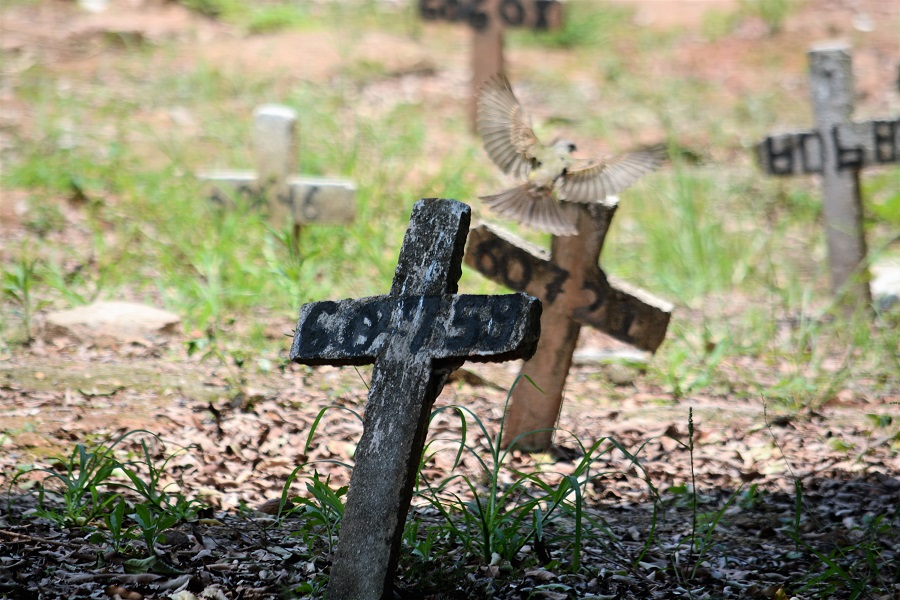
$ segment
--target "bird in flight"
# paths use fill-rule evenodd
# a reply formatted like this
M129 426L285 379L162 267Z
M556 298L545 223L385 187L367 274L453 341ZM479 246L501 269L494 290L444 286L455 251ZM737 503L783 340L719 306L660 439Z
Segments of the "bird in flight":
M529 118L516 98L509 82L503 74L489 79L480 90L477 105L477 129L489 158L504 172L526 180L522 184L494 195L480 197L486 205L501 215L518 221L535 229L560 236L575 235L577 214L572 205L563 203L593 203L622 191L659 166L665 156L665 148L660 146L605 158L578 159L571 156L576 146L568 141L557 141L550 145L541 144L533 131Z

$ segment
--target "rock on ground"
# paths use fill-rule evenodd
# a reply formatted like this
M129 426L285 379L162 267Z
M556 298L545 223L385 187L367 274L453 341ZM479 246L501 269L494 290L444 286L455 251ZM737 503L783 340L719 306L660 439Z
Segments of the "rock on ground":
M176 334L181 321L177 315L151 306L128 302L104 301L71 309L49 313L46 318L43 331L45 338L71 337L83 342L109 340L118 342L143 341L153 341Z

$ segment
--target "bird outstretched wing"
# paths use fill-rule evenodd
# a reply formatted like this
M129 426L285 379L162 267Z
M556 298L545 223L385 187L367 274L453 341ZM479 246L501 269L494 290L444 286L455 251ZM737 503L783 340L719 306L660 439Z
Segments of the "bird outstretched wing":
M540 231L544 231L559 236L575 235L577 231L575 223L577 216L573 206L564 206L554 199L549 189L537 187L527 183L493 195L481 197L485 204L499 214L517 221Z
M522 178L526 177L533 167L535 162L528 152L538 141L532 129L529 118L516 98L506 77L502 74L491 77L480 89L477 104L477 130L483 141L484 147L491 160L506 173Z
M617 194L636 182L640 177L656 169L662 162L666 155L665 147L661 145L647 149L601 159L584 159L575 161L556 182L556 191L559 199L572 202L587 203L601 200L608 196Z

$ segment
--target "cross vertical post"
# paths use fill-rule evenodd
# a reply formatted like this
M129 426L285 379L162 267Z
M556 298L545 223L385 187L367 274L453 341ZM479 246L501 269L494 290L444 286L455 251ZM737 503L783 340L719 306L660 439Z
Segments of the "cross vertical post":
M488 19L484 27L472 27L473 38L472 45L472 93L469 100L469 113L470 125L474 131L477 118L477 92L486 81L493 76L504 72L503 47L503 28L499 18ZM497 14L499 0L487 0L485 14Z
M508 447L519 436L517 443L523 449L545 449L552 443L552 428L556 426L561 410L566 377L569 372L581 327L579 322L571 318L574 296L570 294L558 302L549 303L542 315L543 336L534 357L522 366L521 375L529 377L540 389L524 381L513 390L507 411L503 445ZM597 268L597 263L612 215L618 204L607 205L597 204L586 206L580 212L576 224L579 233L573 236L552 236L551 255L553 262L568 273L571 283L584 281L592 268Z
M503 45L503 32L506 27L529 27L535 30L558 29L562 24L562 6L559 0L418 0L420 16L426 20L441 20L467 23L473 30L471 63L472 67L472 91L468 108L471 128L475 131L477 114L476 97L481 85L489 78L504 71Z
M297 146L297 117L295 111L285 106L277 105L264 105L254 110L254 123L252 135L256 166L256 178L257 192L261 198L271 198L276 201L269 202L270 217L276 222L282 222L291 216L288 178L296 166Z
M871 296L865 262L866 246L863 230L862 205L859 183L859 168L841 168L844 157L838 143L824 143L824 167L822 175L823 201L823 213L826 225L826 238L831 276L831 289L835 294L845 289L857 306L871 306ZM820 135L825 139L831 138L834 127L847 122L851 119L854 106L854 92L850 52L843 45L813 48L809 53L810 69L810 87L814 114Z

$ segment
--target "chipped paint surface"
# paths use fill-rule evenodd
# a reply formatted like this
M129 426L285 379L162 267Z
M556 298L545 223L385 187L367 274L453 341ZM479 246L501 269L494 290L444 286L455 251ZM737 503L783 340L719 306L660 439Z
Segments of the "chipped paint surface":
M522 293L502 296L456 295L471 209L456 201L429 199L417 202L404 241L390 293L374 297L312 303L302 306L290 355L295 363L345 365L375 363L362 436L358 448L327 596L338 598L383 598L392 578L415 479L416 467L424 445L431 408L448 374L466 360L495 361L528 357L535 351L540 327L541 301Z
M374 362L379 355L410 362L435 358L446 359L453 358L477 360L483 357L492 360L503 360L504 356L514 353L523 340L523 328L528 326L529 318L517 324L513 317L527 314L535 300L523 293L506 296L467 295L463 296L423 296L394 299L384 296L358 300L346 300L339 303L325 302L306 305L301 313L291 357L293 361L309 364L364 364Z

